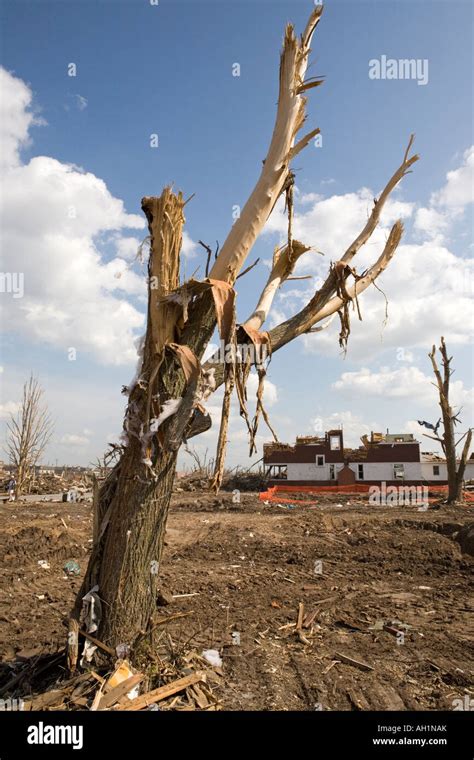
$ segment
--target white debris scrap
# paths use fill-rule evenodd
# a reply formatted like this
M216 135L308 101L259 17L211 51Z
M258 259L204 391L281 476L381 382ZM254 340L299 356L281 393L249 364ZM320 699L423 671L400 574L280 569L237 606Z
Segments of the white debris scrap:
M81 614L81 620L85 626L86 632L91 634L97 631L99 626L102 615L102 606L98 592L100 586L96 585L82 598L83 604ZM83 667L84 662L90 662L94 653L97 648L92 642L86 640L84 646L79 666Z
M156 433L161 425L167 418L171 416L177 412L182 402L182 397L175 399L169 399L163 403L161 412L157 418L153 418L150 423L150 433Z
M214 667L222 667L222 659L218 651L214 649L202 650L201 656Z

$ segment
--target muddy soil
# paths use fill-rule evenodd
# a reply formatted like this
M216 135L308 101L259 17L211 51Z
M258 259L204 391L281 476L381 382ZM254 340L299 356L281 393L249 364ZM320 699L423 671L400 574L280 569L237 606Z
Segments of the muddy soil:
M175 596L165 613L192 612L190 616L167 625L173 641L197 650L218 649L222 655L224 678L217 692L223 710L449 710L467 694L474 697L473 561L473 507L419 511L414 507L372 507L357 499L323 498L318 505L264 505L255 494L241 493L241 503L233 503L231 493L215 497L202 492L176 493L173 497L161 574L163 588ZM0 665L4 677L13 662L60 650L64 645L66 619L86 565L91 542L91 504L29 503L0 505ZM71 577L62 569L69 559L79 563L80 575ZM299 604L303 603L306 626L298 633L296 626Z

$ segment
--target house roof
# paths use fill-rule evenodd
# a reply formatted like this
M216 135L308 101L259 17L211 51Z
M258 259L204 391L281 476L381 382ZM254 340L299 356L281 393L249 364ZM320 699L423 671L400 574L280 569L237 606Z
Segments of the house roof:
M387 433L384 437L384 442L387 443L411 443L415 442L414 435L411 433L401 433L391 434Z
M436 453L432 452L421 452L420 460L423 462L444 463L446 462L445 458Z

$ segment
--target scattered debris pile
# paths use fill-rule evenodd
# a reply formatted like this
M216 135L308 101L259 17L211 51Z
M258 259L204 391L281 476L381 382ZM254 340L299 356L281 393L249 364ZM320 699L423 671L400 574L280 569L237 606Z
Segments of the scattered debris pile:
M61 475L54 473L42 475L36 478L29 489L29 493L38 495L51 494L73 490L80 494L83 494L91 489L92 483L89 477L70 477L67 475Z
M176 479L174 485L174 491L181 492L192 492L198 490L207 490L209 486L209 479L204 476L201 472L192 472L192 473L184 475Z
M247 470L245 471L235 471L226 473L223 478L222 489L228 491L232 491L237 490L245 492L257 492L264 487L265 481L262 473Z
M68 472L67 470L60 473L52 471L38 473L26 487L25 493L33 495L43 495L56 494L61 492L65 493L73 490L77 493L78 497L88 492L92 489L92 475L87 472L80 475L74 472ZM10 472L3 469L0 472L0 490L5 492L12 476Z
M226 491L230 491L257 492L263 488L265 481L262 473L258 471L244 470L226 470L223 475L221 490ZM209 478L202 471L196 471L189 474L183 475L175 481L175 491L181 491L190 492L201 490L210 490L211 487Z
M143 652L143 670L132 666L129 659L118 657L122 652L115 651L92 637L88 636L104 656L108 656L109 664L97 669L87 669L63 679L65 650L52 656L28 658L26 662L18 660L10 666L9 672L0 687L0 694L4 700L21 701L21 709L26 711L67 709L72 710L111 711L169 710L186 711L200 710L213 711L222 709L216 693L223 676L221 659L218 650L206 650L200 654L195 651L186 651L173 641L170 634L161 634L160 643L153 645L153 652L147 647ZM171 615L156 621L147 636L160 626L181 615Z

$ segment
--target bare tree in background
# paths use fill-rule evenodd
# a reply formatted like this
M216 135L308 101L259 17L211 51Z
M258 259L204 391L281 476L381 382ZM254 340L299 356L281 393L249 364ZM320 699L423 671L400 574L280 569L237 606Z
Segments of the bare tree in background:
M34 473L35 467L38 463L51 437L54 427L47 406L43 401L43 391L38 380L31 374L29 380L24 383L20 408L16 415L12 414L7 425L7 440L6 447L10 462L16 468L16 486L15 495L17 499L24 492Z
M305 123L306 95L321 83L321 79L306 76L311 41L322 12L322 6L315 7L301 36L297 37L291 24L286 29L280 63L278 107L272 139L256 185L213 263L209 248L204 279L180 278L180 253L186 200L167 186L160 197L146 197L141 200L150 235L147 324L137 376L123 392L128 396L121 457L96 495L93 544L90 560L69 622L68 661L72 670L77 662L80 629L93 634L110 648L127 643L133 655L134 645L152 626L158 586L157 569L161 561L168 511L179 449L184 442L212 426L206 401L221 384L225 389L213 484L217 491L222 479L231 395L235 389L252 450L260 418L270 424L263 405L265 362L254 361L259 379L254 417L248 416L246 388L251 369L251 360L238 361L233 351L229 361L200 363L216 327L225 346L257 348L265 345L271 354L301 335L323 329L332 315L340 315L339 343L344 349L350 333L350 313L362 319L357 298L388 267L404 231L400 220L395 223L376 262L358 275L352 260L374 232L389 195L419 158L411 154L412 136L401 163L372 207L364 228L338 260L330 265L327 278L301 311L269 331L262 330L277 290L291 279L297 261L312 249L292 237L294 175L290 164L320 131L315 128L297 140L298 133ZM287 244L275 251L271 272L251 316L239 326L235 316L236 280L251 270L244 263L281 195L285 197L288 216ZM101 618L88 629L88 614L82 598L91 591L101 603Z
M439 404L442 412L443 434L442 438L435 436L427 436L439 442L446 458L448 478L448 503L453 503L462 500L462 488L466 464L472 440L472 432L471 428L456 441L455 436L455 425L460 421L458 415L451 406L449 397L450 387L450 378L454 371L451 367L452 357L449 357L444 337L441 337L441 344L439 350L441 356L443 371L442 375L436 360L436 348L433 344L432 350L428 355L431 360L436 380L435 386L438 390L439 396ZM459 463L457 461L456 448L464 438L464 444Z

